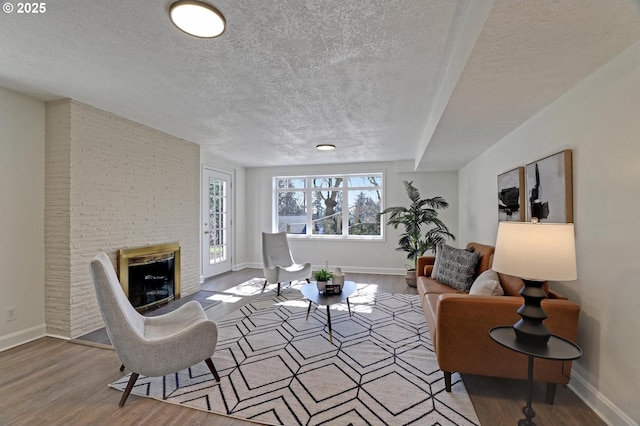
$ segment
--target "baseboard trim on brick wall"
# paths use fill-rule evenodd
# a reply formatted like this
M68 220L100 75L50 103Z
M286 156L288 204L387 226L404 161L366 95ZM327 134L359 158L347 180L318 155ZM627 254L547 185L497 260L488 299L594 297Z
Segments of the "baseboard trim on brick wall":
M49 337L63 340L70 341L74 339L66 336L65 336L48 333L47 332L46 337Z
M46 336L46 326L44 323L39 325L7 335L0 337L0 352L22 345Z
M571 380L568 387L581 399L600 417L608 424L613 425L639 426L638 422L635 421L587 381L579 372L580 367L576 366L574 361Z

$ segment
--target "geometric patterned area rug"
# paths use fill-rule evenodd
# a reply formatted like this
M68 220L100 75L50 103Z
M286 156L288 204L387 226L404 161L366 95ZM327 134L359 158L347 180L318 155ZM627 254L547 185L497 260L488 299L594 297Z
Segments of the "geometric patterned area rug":
M453 374L451 394L445 391L443 375L437 365L418 295L375 293L370 285L361 285L349 299L352 313L349 317L346 303L331 306L333 345L329 340L325 306L315 308L306 321L308 302L302 296L297 285L284 289L279 297L272 291L267 291L223 320L218 321L219 337L213 360L221 379L219 384L215 382L204 363L165 377L140 377L132 393L190 407L270 425L480 425L460 375ZM129 378L128 374L109 386L123 391Z

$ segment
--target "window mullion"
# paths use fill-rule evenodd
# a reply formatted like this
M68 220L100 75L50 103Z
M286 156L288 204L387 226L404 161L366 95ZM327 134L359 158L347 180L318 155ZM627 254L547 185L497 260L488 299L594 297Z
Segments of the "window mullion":
M308 236L313 234L313 228L312 213L311 202L312 188L311 190L312 182L312 178L308 176L305 180L305 187L306 221L306 235Z
M349 233L349 201L348 196L349 192L348 181L348 177L343 175L342 196L342 223L343 221L342 230L342 236L348 237Z

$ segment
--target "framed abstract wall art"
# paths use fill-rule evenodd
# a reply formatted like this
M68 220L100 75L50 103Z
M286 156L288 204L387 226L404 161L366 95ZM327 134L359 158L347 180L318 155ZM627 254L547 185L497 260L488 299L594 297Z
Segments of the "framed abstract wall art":
M524 195L525 190L524 185L524 167L520 167L498 175L498 221L525 221L525 216Z
M527 164L525 168L527 196L526 205L526 220L530 221L532 217L536 217L541 222L568 223L573 222L572 160L572 150L565 150L531 163Z

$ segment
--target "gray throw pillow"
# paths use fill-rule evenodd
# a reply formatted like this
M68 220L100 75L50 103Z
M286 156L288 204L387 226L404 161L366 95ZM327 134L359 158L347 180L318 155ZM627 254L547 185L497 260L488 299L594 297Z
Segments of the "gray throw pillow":
M454 248L444 244L441 250L441 259L436 276L436 280L441 283L449 286L455 289L465 292L469 292L474 280L474 276L480 256L477 252L473 253L467 250Z

